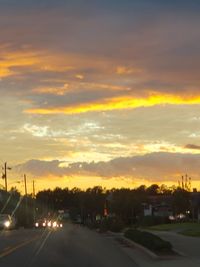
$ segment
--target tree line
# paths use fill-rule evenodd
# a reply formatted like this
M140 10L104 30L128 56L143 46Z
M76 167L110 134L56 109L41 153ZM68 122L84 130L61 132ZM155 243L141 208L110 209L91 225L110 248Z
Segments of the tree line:
M144 211L144 205L152 203L151 196L165 196L170 198L170 203L173 213L183 213L187 210L191 210L191 193L183 188L172 186L171 188L164 185L158 186L156 183L148 187L142 185L137 188L133 189L126 188L116 189L115 188L108 190L99 186L89 188L85 191L78 188L68 189L55 188L54 190L44 190L39 192L36 197L38 202L46 208L50 210L63 210L68 209L72 215L79 214L84 221L89 218L94 221L97 215L103 217L108 214L114 215L124 221L126 224L133 223L142 216Z
M0 213L12 214L17 217L17 219L20 225L30 225L37 218L44 216L48 213L55 213L61 210L68 210L72 218L75 218L78 214L83 222L89 219L92 221L96 220L97 216L102 218L106 215L114 215L127 224L133 223L143 216L144 204L147 204L151 202L151 196L170 196L171 200L171 206L174 213L182 212L191 209L191 193L188 191L179 187L172 186L171 188L164 185L158 186L156 183L148 187L142 185L134 189L124 188L118 189L114 188L109 190L98 186L84 190L77 188L70 189L66 188L63 189L58 187L52 190L51 189L39 191L34 199L31 195L26 196L22 196L17 190L16 188L12 188L8 193L0 189Z

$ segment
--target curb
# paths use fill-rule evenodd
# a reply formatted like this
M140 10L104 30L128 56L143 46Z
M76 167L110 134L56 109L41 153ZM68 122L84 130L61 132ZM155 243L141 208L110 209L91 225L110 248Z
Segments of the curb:
M139 249L143 252L145 253L153 259L156 260L161 259L161 257L156 254L143 246L125 237L123 237L123 239L133 245L138 249Z

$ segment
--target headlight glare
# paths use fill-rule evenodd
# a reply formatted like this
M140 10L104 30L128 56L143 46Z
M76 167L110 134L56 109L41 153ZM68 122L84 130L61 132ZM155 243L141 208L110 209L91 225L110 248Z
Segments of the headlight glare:
M57 222L55 221L54 220L53 225L54 228L57 227Z
M9 228L11 224L10 221L6 221L4 224L6 228Z

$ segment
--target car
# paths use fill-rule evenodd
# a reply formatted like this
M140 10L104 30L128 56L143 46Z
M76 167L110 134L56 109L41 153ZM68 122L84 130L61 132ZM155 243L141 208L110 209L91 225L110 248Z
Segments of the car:
M61 228L63 227L63 223L58 220L54 219L39 219L41 220L37 220L35 223L35 227L38 228Z
M56 229L57 228L62 228L63 226L62 222L58 221L60 220L54 219L50 219L52 220L48 220L47 223L47 227L50 228Z
M0 229L14 229L16 225L16 221L15 221L14 217L10 216L12 215L6 214L0 214Z
M45 228L47 226L47 222L46 219L40 219L35 222L35 227L38 228Z
M72 222L75 224L83 224L83 222L80 215L78 215L74 218L73 218Z

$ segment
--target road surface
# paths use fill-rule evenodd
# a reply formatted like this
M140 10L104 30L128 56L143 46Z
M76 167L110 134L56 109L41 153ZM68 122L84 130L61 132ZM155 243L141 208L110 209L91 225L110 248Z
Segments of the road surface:
M3 267L55 267L124 267L134 267L138 266L134 261L134 259L130 258L118 244L110 238L99 234L86 228L77 225L67 224L61 229L55 231L47 230L27 230L23 229L11 231L0 231L0 266Z

